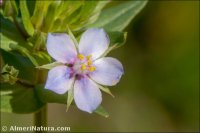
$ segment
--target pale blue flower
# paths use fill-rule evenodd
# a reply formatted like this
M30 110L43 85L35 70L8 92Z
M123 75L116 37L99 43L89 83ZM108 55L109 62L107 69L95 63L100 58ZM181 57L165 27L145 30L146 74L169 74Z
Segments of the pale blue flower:
M74 99L76 104L78 108L82 110L90 113L94 111L100 104L102 100L102 95L99 88L98 84L107 86L111 86L116 85L119 81L123 73L124 73L122 64L116 59L109 57L105 57L99 58L108 48L110 42L108 37L104 30L100 29L92 28L83 33L80 40L79 44L77 49L69 35L65 34L55 33L49 33L47 39L47 50L50 55L58 62L62 63L63 65L55 67L49 71L46 83L45 88L59 94L65 94L69 89L73 89Z

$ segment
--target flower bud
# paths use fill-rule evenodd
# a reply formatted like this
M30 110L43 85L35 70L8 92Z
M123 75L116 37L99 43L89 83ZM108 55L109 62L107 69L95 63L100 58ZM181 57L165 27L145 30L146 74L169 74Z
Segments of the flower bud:
M6 64L3 68L1 74L1 76L4 82L7 82L11 84L15 84L15 82L19 79L17 78L19 71L12 66L10 66Z

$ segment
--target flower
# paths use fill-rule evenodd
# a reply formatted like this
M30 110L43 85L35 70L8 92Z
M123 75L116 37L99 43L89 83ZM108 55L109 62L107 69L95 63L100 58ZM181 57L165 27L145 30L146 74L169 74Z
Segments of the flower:
M110 41L106 33L103 29L91 28L84 32L77 47L72 40L69 35L61 33L49 33L47 39L47 50L50 55L58 62L62 63L63 65L56 66L49 71L48 74L46 83L45 88L59 94L65 94L68 90L73 89L73 92L75 103L79 109L87 112L92 113L100 104L102 100L102 95L99 88L98 84L107 86L111 86L116 85L119 81L123 73L124 73L122 64L116 59L109 57L100 57L108 48Z

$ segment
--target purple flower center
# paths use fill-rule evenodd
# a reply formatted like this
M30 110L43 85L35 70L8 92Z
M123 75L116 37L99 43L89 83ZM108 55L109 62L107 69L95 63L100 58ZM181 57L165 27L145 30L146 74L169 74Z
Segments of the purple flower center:
M90 73L91 73L96 70L95 66L93 66L93 61L91 60L92 56L91 55L85 56L82 54L78 54L76 59L75 60L72 64L68 65L71 69L72 73L72 75L77 77L78 79L85 76L86 75Z

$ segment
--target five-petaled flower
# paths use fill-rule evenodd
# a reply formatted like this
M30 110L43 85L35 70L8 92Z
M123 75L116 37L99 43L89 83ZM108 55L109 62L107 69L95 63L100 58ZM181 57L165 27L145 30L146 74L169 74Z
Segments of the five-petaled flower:
M77 47L72 40L69 35L62 33L49 33L47 39L47 50L50 55L58 62L62 63L63 65L56 66L49 71L46 83L45 88L59 94L65 94L69 89L73 89L73 93L75 102L78 108L84 111L91 113L99 106L102 100L102 95L99 88L98 84L107 86L111 86L116 85L119 81L123 73L124 73L122 64L117 60L113 58L109 57L101 57L108 48L110 41L106 33L103 29L92 28L83 33L80 40L79 44Z

